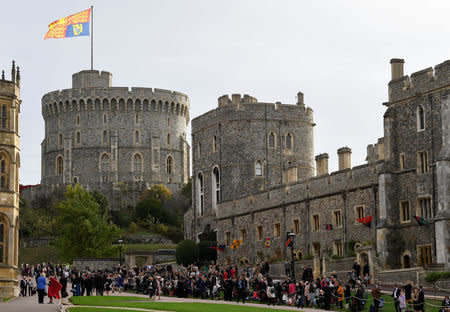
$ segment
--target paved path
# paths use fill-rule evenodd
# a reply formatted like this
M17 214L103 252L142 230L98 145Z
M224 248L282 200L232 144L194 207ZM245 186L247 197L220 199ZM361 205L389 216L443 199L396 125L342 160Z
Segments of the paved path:
M6 302L0 303L0 312L20 312L24 311L33 312L53 312L58 311L56 304L47 304L48 300L48 296L44 300L45 304L38 304L38 299L37 294L33 296L21 297L14 298Z

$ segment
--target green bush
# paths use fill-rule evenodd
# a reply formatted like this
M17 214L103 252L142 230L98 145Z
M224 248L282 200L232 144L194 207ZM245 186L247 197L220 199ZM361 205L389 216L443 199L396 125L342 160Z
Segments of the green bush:
M430 272L426 273L425 277L425 281L428 282L434 282L438 280L445 279L450 279L450 271L445 271L447 272Z
M345 257L337 255L332 255L331 258L332 259L337 260L342 259Z
M198 246L194 241L190 240L183 240L177 245L176 252L176 260L177 264L181 264L186 265L192 264L196 262L198 257Z

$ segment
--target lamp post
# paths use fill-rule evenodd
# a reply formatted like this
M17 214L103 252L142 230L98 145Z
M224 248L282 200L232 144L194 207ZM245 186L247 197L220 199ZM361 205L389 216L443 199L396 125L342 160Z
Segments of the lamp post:
M290 241L289 245L291 249L291 276L292 280L295 280L295 262L294 245L294 241L296 234L291 230L290 234L289 232L288 235L288 239L290 239Z
M120 239L116 242L119 244L119 251L120 253L119 258L120 268L122 265L122 249L123 241L124 240Z

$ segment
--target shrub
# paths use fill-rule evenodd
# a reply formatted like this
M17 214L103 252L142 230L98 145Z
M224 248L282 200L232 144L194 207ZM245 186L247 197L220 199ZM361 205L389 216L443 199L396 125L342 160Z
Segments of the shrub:
M176 252L176 260L177 264L181 264L186 265L192 264L196 262L198 257L198 248L197 244L193 241L191 240L183 240L177 245Z
M434 282L438 280L445 279L450 279L450 271L445 271L447 272L430 272L426 273L425 277L425 281L428 282Z
M135 222L131 222L129 226L129 233L136 233L137 229L137 224Z

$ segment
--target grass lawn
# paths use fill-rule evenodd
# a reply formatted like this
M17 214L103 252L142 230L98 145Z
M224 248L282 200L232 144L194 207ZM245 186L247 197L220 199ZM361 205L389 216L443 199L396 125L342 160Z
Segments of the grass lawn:
M76 305L105 306L139 308L183 312L200 312L204 311L227 312L239 312L262 311L275 311L273 312L286 311L277 309L271 310L265 309L264 304L261 304L261 308L252 307L243 305L212 304L207 301L200 303L180 303L154 302L141 297L123 296L106 296L100 297L93 296L89 297L72 297L71 300ZM386 301L382 312L396 312L392 302L393 300L390 296L384 295L381 297ZM100 309L77 307L69 309L72 312L98 312ZM438 312L440 308L428 305L424 306L427 312ZM372 303L372 299L370 295L369 298L365 305L364 311L369 311L369 308ZM427 303L439 306L441 302L436 300L426 300ZM113 312L120 311L129 311L125 310L108 309L107 311ZM334 310L339 310L333 305L330 307ZM340 311L348 311L344 309ZM411 307L409 310L413 310Z
M71 300L74 304L81 305L103 306L126 307L160 310L182 312L200 312L204 311L225 312L240 312L263 311L267 311L263 306L259 308L242 305L215 304L204 302L206 303L180 303L154 302L138 297L123 297L119 296L113 297L96 297L93 296L89 297L72 297ZM70 312L98 312L100 309L77 307L70 308ZM120 311L123 312L128 310L110 309L104 311L116 312ZM284 312L287 310L271 309L268 311L276 312Z

